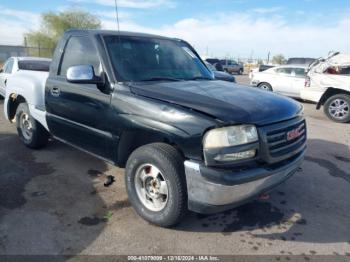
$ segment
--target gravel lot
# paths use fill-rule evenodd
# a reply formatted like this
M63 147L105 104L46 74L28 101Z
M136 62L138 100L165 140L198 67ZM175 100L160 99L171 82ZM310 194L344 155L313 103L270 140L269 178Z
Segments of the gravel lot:
M230 211L210 216L199 215L192 213L178 226L172 229L164 229L149 224L137 216L129 204L124 186L123 171L88 155L56 141L52 141L45 150L37 151L29 150L20 143L16 133L15 126L5 121L1 113L0 122L0 254L7 254L130 254L270 254L287 256L298 254L307 261L312 255L326 254L333 255L350 255L350 125L330 122L313 104L304 103L309 135L307 156L300 171L293 177L272 192L269 199L256 201ZM107 175L114 175L117 182L107 188L103 185ZM247 76L237 76L237 82L247 83ZM3 112L3 101L0 100L0 111Z

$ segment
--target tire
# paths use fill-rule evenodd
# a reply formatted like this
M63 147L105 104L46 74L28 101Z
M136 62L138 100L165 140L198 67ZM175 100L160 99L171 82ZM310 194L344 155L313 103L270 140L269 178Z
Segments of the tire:
M258 87L259 88L266 91L273 91L272 87L269 83L263 82L259 84Z
M244 74L243 73L243 70L241 68L238 73L240 75Z
M337 94L328 98L324 105L324 112L328 118L332 120L333 121L341 123L346 123L350 122L350 95L344 94Z
M49 135L48 131L37 121L31 116L27 103L22 103L17 107L16 114L16 121L17 131L20 138L23 143L28 147L34 149L39 149L43 147L48 143Z
M126 165L126 174L125 179L128 196L131 203L136 212L143 218L153 224L164 227L170 227L179 223L182 218L187 214L187 192L184 168L183 159L179 152L173 147L169 145L161 143L154 143L143 146L135 150L130 156ZM159 194L155 194L152 188L156 188ZM161 186L165 184L167 188L166 190ZM159 189L154 183L159 185ZM163 194L165 191L167 195ZM142 177L145 177L143 181Z

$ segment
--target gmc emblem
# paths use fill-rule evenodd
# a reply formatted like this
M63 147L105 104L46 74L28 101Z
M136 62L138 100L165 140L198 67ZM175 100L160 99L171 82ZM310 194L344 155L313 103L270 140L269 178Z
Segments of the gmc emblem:
M288 141L291 140L295 139L301 135L301 133L299 129L300 128L297 128L292 130L288 132L287 133L287 139Z

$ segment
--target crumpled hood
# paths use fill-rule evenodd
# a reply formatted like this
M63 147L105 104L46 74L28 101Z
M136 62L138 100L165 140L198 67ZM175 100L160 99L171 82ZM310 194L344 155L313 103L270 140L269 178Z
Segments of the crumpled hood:
M138 95L172 103L199 111L212 116L225 122L236 123L242 123L260 125L265 125L290 119L298 115L302 108L299 103L291 99L269 92L246 86L239 85L222 81L207 81L201 80L199 81L158 82L146 83L132 83L130 86L131 91Z

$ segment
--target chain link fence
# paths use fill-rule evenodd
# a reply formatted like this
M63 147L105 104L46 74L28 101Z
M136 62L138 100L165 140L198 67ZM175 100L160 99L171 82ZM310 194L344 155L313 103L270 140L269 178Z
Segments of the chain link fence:
M9 57L16 56L27 56L44 57L51 58L54 50L53 48L50 48L38 46L20 46L4 45L0 45L0 65L2 65Z

